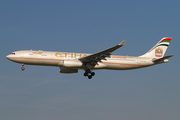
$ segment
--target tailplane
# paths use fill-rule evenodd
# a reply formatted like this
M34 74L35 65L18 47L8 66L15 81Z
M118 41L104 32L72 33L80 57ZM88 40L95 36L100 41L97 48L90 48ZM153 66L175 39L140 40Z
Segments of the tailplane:
M143 57L154 58L158 59L163 57L169 45L172 38L165 37L163 38L152 48L145 54L139 57Z
M153 62L156 63L162 63L170 61L167 59L174 56L175 55L171 55L158 59L154 59Z

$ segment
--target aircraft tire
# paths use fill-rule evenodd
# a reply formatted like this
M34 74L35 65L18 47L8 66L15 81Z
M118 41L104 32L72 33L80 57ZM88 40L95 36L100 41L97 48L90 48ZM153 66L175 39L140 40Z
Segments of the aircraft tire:
M87 77L90 79L93 77L91 75Z
M23 71L26 69L23 67L20 69Z
M90 74L93 76L96 74L93 72Z
M84 75L85 77L89 75L85 72Z

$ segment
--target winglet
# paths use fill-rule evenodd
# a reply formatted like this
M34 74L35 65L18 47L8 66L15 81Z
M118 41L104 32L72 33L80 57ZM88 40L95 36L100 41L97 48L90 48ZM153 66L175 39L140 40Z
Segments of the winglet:
M126 40L123 41L119 44L117 45L122 46L125 44Z

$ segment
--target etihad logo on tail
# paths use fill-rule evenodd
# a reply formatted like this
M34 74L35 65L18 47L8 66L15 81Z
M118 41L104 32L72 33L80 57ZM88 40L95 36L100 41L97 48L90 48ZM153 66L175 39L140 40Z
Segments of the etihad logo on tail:
M155 56L158 57L162 57L163 53L163 50L161 48L157 48L155 51Z

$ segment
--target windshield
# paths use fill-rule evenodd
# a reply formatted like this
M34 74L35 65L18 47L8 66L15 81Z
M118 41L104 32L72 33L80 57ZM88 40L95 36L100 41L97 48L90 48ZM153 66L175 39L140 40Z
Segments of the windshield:
M11 55L15 55L15 53L11 53Z

